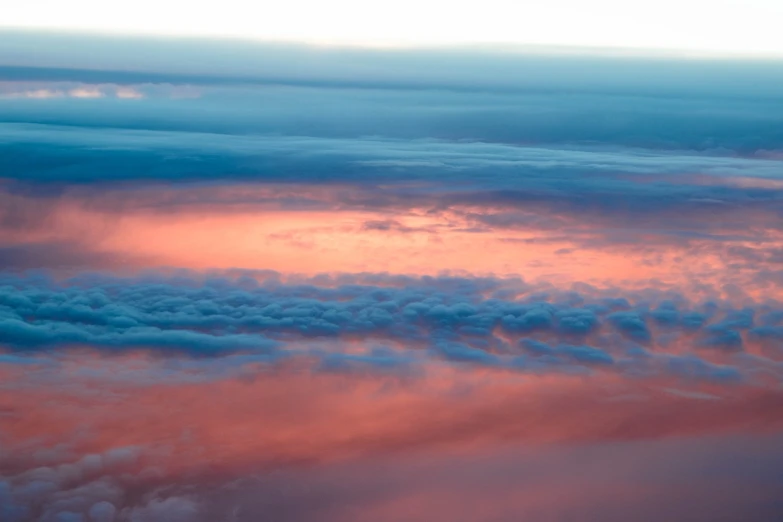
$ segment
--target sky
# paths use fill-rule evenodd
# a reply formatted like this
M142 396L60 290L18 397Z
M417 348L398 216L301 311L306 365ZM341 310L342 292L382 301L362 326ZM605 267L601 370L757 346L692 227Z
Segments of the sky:
M9 27L187 36L237 37L263 40L305 42L313 44L405 47L484 44L588 47L729 54L783 56L783 40L778 27L783 8L777 0L662 0L655 2L629 2L618 0L554 0L546 2L503 0L458 3L441 0L402 0L394 2L347 0L324 2L305 0L269 3L234 0L195 3L182 0L140 0L120 7L95 0L75 0L65 3L55 0L32 0L15 3L4 11L2 25Z
M610 2L440 4L436 2L377 4L340 2L275 4L139 2L121 8L79 0L14 4L0 29L0 520L4 522L397 522L401 521L778 522L783 506L783 42L774 28L777 2L660 2L653 7Z

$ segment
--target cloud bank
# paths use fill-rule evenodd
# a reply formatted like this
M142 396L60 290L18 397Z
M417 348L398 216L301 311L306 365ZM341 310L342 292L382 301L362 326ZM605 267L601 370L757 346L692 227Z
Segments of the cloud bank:
M3 522L183 522L473 520L554 522L679 520L776 521L783 510L780 477L783 389L783 98L779 63L478 50L381 51L258 44L3 32L0 65L0 516Z

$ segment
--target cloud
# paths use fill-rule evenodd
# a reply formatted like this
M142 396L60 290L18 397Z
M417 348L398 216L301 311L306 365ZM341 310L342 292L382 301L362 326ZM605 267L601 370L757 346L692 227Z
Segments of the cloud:
M116 507L109 502L103 500L92 505L88 511L89 518L96 522L111 522L114 520L116 512Z
M166 521L177 522L189 522L201 518L199 514L199 510L196 503L190 498L169 496L161 499L157 498L153 499L143 506L132 508L128 516L129 522L162 522Z
M596 520L604 520L612 510L604 494L576 495L598 481L613 491L633 483L652 496L673 494L686 478L710 490L738 481L721 496L730 506L767 506L767 499L779 499L775 459L780 447L780 388L672 379L619 379L607 373L521 377L499 367L431 366L422 372L406 374L326 371L306 361L256 365L249 359L194 359L137 352L111 356L83 351L31 356L36 364L23 368L3 364L0 406L4 421L4 451L0 456L0 509L10 522L78 517L95 522L247 520L276 513L279 520L397 519L404 504L391 508L384 499L400 502L419 491L428 499L459 490L459 501L477 501L491 491L525 491L551 483L559 497L574 487L567 510L595 510ZM599 366L607 364L598 350L583 346L558 346L549 349L558 356L584 358ZM531 508L540 490L522 503L499 504L509 517ZM414 516L444 516L442 503L426 501ZM444 348L472 360L473 352L451 344ZM691 359L685 372L701 371L699 362ZM363 508L357 512L344 511L348 504ZM747 495L748 486L760 495Z
M780 93L773 86L782 79L776 61L655 58L633 55L602 56L598 50L580 51L542 47L500 50L483 47L409 50L344 48L222 39L163 39L154 37L87 34L4 30L3 35L10 49L4 61L6 77L58 80L89 79L93 81L144 80L212 83L235 82L401 89L485 91L558 90L567 93L612 90L614 94L634 92L644 95L696 98L704 94L729 98L745 95L755 98L779 97ZM87 48L94 51L88 60L84 57ZM742 81L750 76L757 82Z
M119 254L97 252L89 245L81 244L77 242L52 241L17 244L5 246L0 246L0 265L6 270L23 270L30 269L63 268L84 270L84 269L107 268L140 262L141 259L130 256Z
M783 369L783 269L781 154L783 119L777 64L533 55L474 50L367 51L255 44L9 33L0 74L0 475L0 520L12 522L159 522L504 520L712 520L772 522L782 510L779 471Z
M241 267L301 271L391 271L423 273L460 269L476 273L511 273L581 281L656 279L666 284L710 285L722 292L732 288L758 298L768 284L780 284L778 254L782 247L779 215L783 198L780 188L738 187L727 182L741 175L773 176L781 162L722 156L698 159L703 165L690 164L689 153L644 155L634 151L564 150L475 143L415 142L381 139L339 139L200 135L198 139L169 132L89 131L96 141L82 144L74 129L28 128L22 134L51 135L53 143L15 143L9 138L8 173L25 173L4 184L0 245L10 268L180 266L195 268ZM456 172L426 167L396 169L356 166L351 156L403 154L449 155ZM681 172L693 169L714 169L711 185ZM517 155L518 165L493 164L493 156ZM208 151L222 142L228 149L239 144L241 150ZM703 199L721 199L721 209ZM218 240L224 249L208 248ZM61 140L76 142L70 145L54 145ZM223 226L237 231L227 237ZM493 256L477 255L491 248ZM730 165L733 172L719 173ZM259 258L259 248L269 253Z
M25 99L38 100L62 98L94 99L98 98L111 97L121 99L143 99L146 95L135 86L110 84L89 84L73 82L40 82L18 81L0 81L0 99Z
M399 265L418 260L398 243L444 243L433 259L467 258L459 268L477 272L511 273L519 245L551 245L553 251L516 265L518 274L550 263L573 275L572 261L586 250L625 251L614 257L662 268L692 259L721 258L725 278L748 292L751 271L765 281L779 281L781 188L779 183L781 130L780 95L772 89L780 69L769 64L528 55L464 50L405 53L241 44L237 42L183 42L14 33L7 36L18 45L0 69L5 94L64 95L59 98L2 100L0 161L4 190L26 196L27 214L43 213L50 223L63 223L56 211L69 196L68 205L119 218L147 213L234 214L274 208L296 213L319 210L335 219L341 212L363 212L347 233L345 224L323 223L359 240L398 236L392 249L346 267L323 255L324 270L384 270L424 273L423 268ZM73 218L71 236L19 241L24 233L43 235L47 225L16 230L14 241L0 236L0 246L12 267L38 267L47 260L46 250L77 243L76 252L62 254L64 267L83 267L94 249L97 267L117 266L100 257L132 252L107 252L93 246L112 240L77 241L75 237L93 228ZM269 242L298 244L297 259L315 259L310 251L323 247L308 230L273 230ZM477 237L470 245L476 252L506 244L496 262L461 255L469 233ZM191 265L197 261L152 253L146 265ZM225 263L255 268L254 258L226 248ZM149 231L111 230L106 238L140 237ZM101 49L88 65L75 49ZM169 245L171 237L145 242L148 248ZM60 56L41 57L41 48L59 49ZM104 96L74 100L68 92ZM38 51L21 61L21 48ZM603 262L575 263L585 267L610 265ZM292 264L285 258L271 269Z
M654 293L627 292L625 298L617 298L615 289L579 293L539 287L517 279L438 277L410 277L380 274L325 276L285 279L281 274L244 272L238 277L229 274L206 276L183 272L178 276L150 273L147 277L123 278L89 273L59 282L40 276L6 275L0 282L0 343L13 350L24 352L90 346L112 353L116 349L148 348L163 354L177 352L218 357L233 353L247 353L278 358L306 356L324 359L324 369L379 368L407 370L430 360L536 372L590 371L601 368L625 375L671 375L687 379L741 380L754 375L742 359L725 359L730 354L764 354L765 365L774 374L781 373L774 360L781 360L767 347L776 327L753 328L752 308L735 309L731 303L691 302L680 295L677 309L672 303L673 293L657 298ZM665 321L647 322L651 310L666 310ZM697 325L687 319L695 314L703 319ZM640 351L642 345L655 351Z
M745 176L770 179L779 171L780 161L774 159L739 157L683 151L642 151L625 147L565 146L545 143L524 146L502 143L481 142L480 138L444 139L437 136L406 139L394 137L258 135L200 130L198 126L187 129L127 128L101 129L112 125L84 124L48 119L30 125L28 117L18 123L4 123L0 128L4 141L4 166L11 177L23 167L25 173L39 181L68 183L97 181L239 179L261 182L307 182L384 183L427 182L472 188L482 181L484 192L509 188L521 181L545 195L566 181L575 182L590 193L623 190L641 195L667 193L695 205L715 205L704 201L712 199L726 201L723 196L732 192L766 194L761 187L725 187L701 184L696 178L688 192L673 175L701 174L717 179ZM99 173L105 164L120 160L130 164L100 177ZM77 158L82 166L79 171L66 169L61 163L66 157ZM403 160L409 163L368 163L369 160ZM653 179L669 183L662 185L642 183L651 175ZM588 172L596 173L600 178L578 179ZM518 197L525 193L518 187L509 197ZM147 173L139 169L144 165L155 168ZM603 177L605 186L596 183Z
M632 339L642 342L650 341L650 333L644 320L638 313L630 312L615 312L606 317L618 330Z
M780 245L775 242L783 191L780 187L734 186L736 179L772 179L780 172L780 160L695 153L691 151L648 152L635 149L547 144L537 146L443 140L354 137L306 137L197 132L198 128L185 131L50 126L8 123L0 126L5 151L0 161L13 190L26 195L29 206L63 194L112 211L148 209L198 210L200 205L227 212L273 205L291 210L340 209L382 213L365 219L364 232L443 232L450 223L413 225L393 213L449 211L452 227L458 220L465 231L536 231L555 241L579 241L581 246L600 247L620 244L640 246L639 239L675 245L711 242L725 250L725 255L746 263L759 259L775 265ZM436 161L439 166L413 165L395 167L367 163L368 158L391 158ZM159 183L178 183L164 189ZM298 194L290 186L302 186Z

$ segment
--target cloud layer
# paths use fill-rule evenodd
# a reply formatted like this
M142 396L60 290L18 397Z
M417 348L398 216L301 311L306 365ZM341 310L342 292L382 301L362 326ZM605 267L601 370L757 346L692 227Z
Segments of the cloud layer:
M677 293L648 290L622 295L617 289L565 291L512 279L440 277L424 278L385 275L329 276L286 282L279 274L246 272L242 277L154 276L138 279L118 279L93 274L61 283L35 277L7 277L0 293L0 342L12 350L35 351L87 345L104 349L141 348L198 355L245 353L274 358L305 355L319 357L325 368L349 368L358 365L406 369L431 359L513 369L523 372L614 370L627 375L664 375L720 381L756 380L758 374L780 377L782 354L779 344L783 308L775 301L737 308L729 301L693 302Z
M780 472L783 395L783 103L780 64L477 50L382 51L16 32L0 34L0 373L0 518L4 522L334 522L454 520L774 522L783 509Z
M377 367L331 367L306 359L270 363L254 357L192 359L137 352L114 357L84 350L24 357L10 356L2 361L3 452L0 456L0 492L7 520L90 520L197 521L234 516L236 520L253 520L270 510L283 520L362 519L373 514L383 518L448 516L439 498L463 497L464 501L494 504L500 521L526 511L545 520L568 520L573 511L587 510L597 521L636 508L658 514L652 499L686 489L691 500L702 485L707 496L723 490L729 520L737 520L749 509L769 521L780 495L778 468L780 388L661 377L643 379L559 374L523 376L497 368L431 365L414 372ZM630 487L647 493L619 504L577 494L598 478L607 490ZM554 511L538 495L560 483L554 494L572 499ZM509 503L492 495L511 487L532 493ZM498 483L487 491L469 485L493 475L499 472ZM413 469L422 482L409 483ZM668 504L676 514L686 507Z

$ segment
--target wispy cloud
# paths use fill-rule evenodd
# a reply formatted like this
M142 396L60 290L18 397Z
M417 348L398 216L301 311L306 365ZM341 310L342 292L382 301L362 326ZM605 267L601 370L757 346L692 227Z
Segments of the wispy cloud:
M0 98L21 99L82 98L86 99L112 97L122 99L139 99L144 98L145 94L133 86L129 86L110 84L84 84L69 82L32 82L2 81L0 85Z

